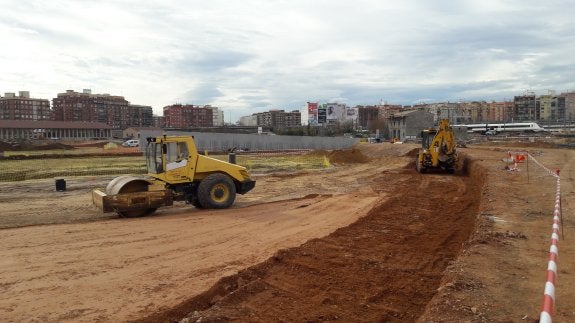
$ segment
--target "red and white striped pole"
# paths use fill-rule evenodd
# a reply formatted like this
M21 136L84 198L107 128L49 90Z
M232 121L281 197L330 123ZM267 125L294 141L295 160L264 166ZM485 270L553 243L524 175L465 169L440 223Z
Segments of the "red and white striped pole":
M545 284L542 308L539 323L552 323L552 316L554 312L555 294L555 286L557 275L558 248L557 243L559 239L559 226L561 213L560 212L561 197L560 188L560 182L559 171L557 170L556 174L552 174L557 178L557 186L555 206L553 221L553 232L551 238L551 245L549 253L549 257L547 273L547 280Z

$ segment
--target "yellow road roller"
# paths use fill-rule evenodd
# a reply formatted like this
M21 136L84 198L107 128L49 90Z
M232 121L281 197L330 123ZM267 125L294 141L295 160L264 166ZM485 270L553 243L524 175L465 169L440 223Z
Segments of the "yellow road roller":
M146 177L126 176L120 176L114 179L109 183L104 191L97 189L92 192L93 203L104 212L115 212L122 217L138 217L153 214L159 207L173 205L173 201L184 201L198 208L213 209L221 209L228 208L234 203L236 194L245 194L255 187L255 183L245 167L212 158L198 154L193 136L164 136L158 137L150 137L146 139L145 155L148 173Z

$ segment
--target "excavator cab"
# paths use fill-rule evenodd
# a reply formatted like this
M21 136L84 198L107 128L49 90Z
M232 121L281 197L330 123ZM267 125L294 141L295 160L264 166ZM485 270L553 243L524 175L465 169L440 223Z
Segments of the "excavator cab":
M422 140L422 149L427 149L430 147L431 143L437 132L435 129L427 129L429 130L424 130L421 132Z

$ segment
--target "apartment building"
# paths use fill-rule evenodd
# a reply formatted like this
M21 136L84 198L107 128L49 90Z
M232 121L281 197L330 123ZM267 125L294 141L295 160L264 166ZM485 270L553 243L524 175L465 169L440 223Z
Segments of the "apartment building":
M565 121L570 122L571 122L575 121L575 92L565 92L567 93L562 93L561 96L565 98Z
M383 120L388 119L391 115L402 111L404 107L400 105L389 104L386 103L384 104L377 105L378 111L378 118Z
M124 122L120 122L120 129L125 129L128 127L153 127L154 123L153 114L153 110L151 106L141 105L129 104L126 111L125 115L125 119L121 120ZM124 118L123 114L121 117Z
M566 113L566 97L562 95L558 96L553 93L546 95L542 95L536 98L536 120L544 123L555 122L561 122L565 121Z
M298 126L302 126L301 119L301 112L298 110L294 110L290 112L286 112L283 110L270 110L270 111L259 113L253 114L256 118L256 124L257 126L277 128L282 128ZM247 118L242 121L247 122L251 122Z
M125 129L129 127L149 127L153 125L153 112L151 106L135 105L130 104L123 96L116 96L108 94L92 94L91 89L85 89L80 93L72 90L68 90L64 93L60 93L52 100L54 121L98 122L110 125L114 129Z
M30 98L30 91L19 91L18 95L10 92L4 94L4 97L0 96L0 120L23 120L44 121L48 121L52 119L52 114L50 108L50 101L45 99Z
M500 102L492 102L488 104L488 110L485 115L486 119L481 121L498 122L502 122L506 123L511 122L514 116L514 101L502 101Z
M533 93L528 93L523 95L514 97L514 122L529 121L536 121L536 95Z
M182 129L198 127L213 127L213 108L209 106L201 106L174 104L163 108L163 111L165 119L165 128L171 128Z
M302 125L301 118L301 112L298 110L293 110L290 112L286 112L283 114L283 118L280 118L278 125L280 127L287 127L300 126Z
M153 127L158 128L165 128L165 118L166 117L162 116L153 115Z
M364 129L368 129L372 124L373 123L378 121L379 119L379 110L378 106L357 106L358 114L358 126L359 126Z
M224 124L224 112L218 107L212 107L211 105L207 105L204 107L212 109L213 122L212 123L214 127L223 126Z
M552 95L543 95L536 98L535 120L544 121L550 121L552 112L551 114L552 109L555 110L557 103L557 97Z

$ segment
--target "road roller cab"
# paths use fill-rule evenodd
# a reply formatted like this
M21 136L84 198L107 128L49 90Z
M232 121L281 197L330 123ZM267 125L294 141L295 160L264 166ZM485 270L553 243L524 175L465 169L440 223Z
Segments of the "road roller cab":
M245 167L198 154L193 137L185 136L163 136L147 138L146 152L147 178L141 178L130 176L121 176L111 181L106 189L105 193L99 190L93 192L93 203L105 212L115 212L122 216L129 217L141 216L153 213L158 207L172 205L174 200L180 200L185 201L199 208L216 209L228 208L234 203L236 194L245 194L256 186Z

